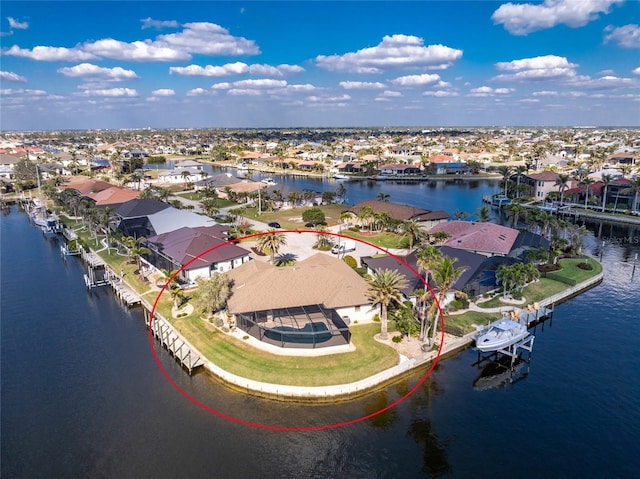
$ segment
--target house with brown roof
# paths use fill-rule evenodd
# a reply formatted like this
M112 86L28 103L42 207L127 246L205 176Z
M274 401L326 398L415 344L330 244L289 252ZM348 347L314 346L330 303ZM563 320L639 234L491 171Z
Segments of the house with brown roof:
M429 234L433 234L441 231L449 234L449 238L444 245L488 256L508 256L511 252L519 235L519 231L514 229L488 222L476 222L455 220L448 222L440 223L429 230Z
M449 214L443 210L434 211L418 208L412 206L390 202L377 200L368 200L352 206L349 210L354 216L359 216L363 209L368 206L377 214L384 213L388 214L393 219L403 222L411 220L416 222L425 229L429 229L441 222L445 222L449 219Z
M542 172L527 174L520 174L520 183L523 184L529 185L531 189L531 194L537 201L545 201L549 193L559 191L559 185L555 184L559 176L558 172L551 171L542 171ZM517 182L518 175L513 175L512 180Z
M114 186L110 183L105 181L93 179L86 176L76 175L78 176L72 176L66 179L65 183L60 186L61 189L73 189L83 196L105 190Z
M291 342L298 347L317 347L349 344L350 336L348 325L353 321L363 322L372 321L379 308L371 306L368 299L368 283L343 261L320 252L290 267L279 267L259 261L250 261L226 273L232 283L231 294L227 302L227 310L233 316L238 327L260 340L285 347L291 347Z

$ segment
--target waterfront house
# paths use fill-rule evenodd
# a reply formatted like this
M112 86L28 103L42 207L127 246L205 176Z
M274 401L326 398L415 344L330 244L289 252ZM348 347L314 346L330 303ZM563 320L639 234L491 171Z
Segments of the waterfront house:
M148 216L171 207L169 205L160 201L149 199L139 199L139 198L120 204L116 209L116 214L119 218L118 230L122 232L125 236L142 237L148 237L156 234L149 221Z
M555 184L559 176L558 172L551 171L544 171L536 173L515 175L510 179L517 183L519 175L521 185L528 185L530 190L529 194L534 197L538 201L545 201L550 192L559 192L559 185Z
M391 218L398 221L403 222L411 220L416 222L422 227L427 230L440 223L448 220L449 214L442 210L434 211L397 203L375 200L368 200L355 205L348 210L355 217L359 217L364 207L369 207L377 214L385 213Z
M456 260L455 268L464 267L463 272L452 286L449 296L451 300L454 291L461 291L466 293L470 296L477 296L497 288L495 272L500 265L517 263L517 259L509 257L499 256L488 257L484 255L446 246L438 247L442 255ZM369 274L373 274L377 271L388 269L396 272L405 278L406 285L402 292L406 299L414 300L413 292L420 289L424 290L425 285L422 277L415 273L420 273L417 261L417 250L404 257L400 257L401 261L391 256L361 257L361 264L368 269ZM435 292L437 286L430 278L429 284Z
M78 192L80 195L85 196L91 193L99 192L107 189L113 187L113 184L105 181L93 179L86 176L76 175L65 179L65 181L60 187L60 189L72 189Z
M387 175L392 177L402 175L418 175L422 172L419 167L413 165L403 164L387 164L380 167L381 173L383 175Z
M220 225L199 227L183 227L148 238L145 243L151 251L148 261L158 269L164 269L168 271L182 269L180 276L185 282L193 282L199 277L209 278L213 272L225 272L235 268L250 260L249 251L232 243L227 243L228 227Z
M112 186L98 192L89 193L84 196L94 201L96 207L100 208L115 207L120 204L139 198L140 192L116 186Z
M508 256L515 244L519 233L518 230L488 222L478 222L454 220L454 221L440 223L436 225L427 232L432 235L437 232L446 232L450 238L443 244L453 248L462 249L487 256Z
M350 337L348 326L351 322L371 322L379 309L370 304L367 296L368 284L364 279L343 261L325 254L318 253L290 267L279 267L260 261L250 261L226 273L232 284L231 294L227 302L227 309L239 328L260 340L285 347L295 343L294 347L315 347L320 342L324 346L329 346L349 343ZM286 332L293 333L287 341Z
M176 184L183 183L193 183L203 178L203 170L192 167L180 167L158 174L158 183L165 183Z

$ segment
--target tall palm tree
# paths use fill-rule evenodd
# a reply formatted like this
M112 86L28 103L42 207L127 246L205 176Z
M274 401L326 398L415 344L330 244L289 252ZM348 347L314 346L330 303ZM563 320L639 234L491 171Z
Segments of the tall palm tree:
M405 236L409 237L409 250L413 249L414 244L419 244L426 237L426 233L415 220L407 220L402 224L402 228Z
M369 281L369 287L367 292L368 298L374 306L379 304L381 308L381 338L385 341L388 337L388 315L387 311L389 305L395 303L399 305L402 304L403 296L401 291L406 285L406 279L396 271L384 269L386 270L377 271Z
M275 260L275 256L278 252L282 246L286 246L287 243L285 235L272 228L268 230L268 234L263 235L259 237L258 244L258 249L263 252L269 251L271 258L271 263L273 264Z
M640 176L636 176L635 178L631 179L631 185L621 190L621 193L627 194L632 193L634 194L634 198L632 208L633 212L638 210L638 205L640 194Z
M436 264L433 270L433 277L438 293L437 292L438 303L442 304L446 298L448 292L465 270L465 267L455 267L455 263L457 262L457 258L451 258L447 256L443 256L441 260ZM433 329L431 339L431 344L434 344L435 339L437 332L437 327L438 323L437 318L437 306L435 302L432 307L434 310L432 315L433 321Z
M596 182L592 178L586 177L580 182L580 184L585 186L585 198L584 207L587 208L589 198L590 194L590 185Z
M511 203L504 208L511 217L512 221L512 227L516 229L521 215L522 216L526 215L527 209L523 206L517 203Z
M512 173L512 171L511 167L505 165L498 167L498 172L502 175L503 179L504 189L504 195L508 197L508 182L510 177Z
M567 188L568 188L570 177L568 174L559 174L558 177L555 182L555 186L559 186L559 190L561 195L561 198L560 200L561 206L564 202L564 193Z
M416 252L417 264L420 272L425 273L425 282L429 283L431 273L434 267L441 259L442 255L439 249L431 245L424 245Z
M379 192L377 196L378 201L389 202L390 195L386 193L382 192Z
M613 182L613 176L609 174L603 174L602 177L603 188L602 193L602 198L601 211L604 212L605 208L607 193L608 187L612 180Z

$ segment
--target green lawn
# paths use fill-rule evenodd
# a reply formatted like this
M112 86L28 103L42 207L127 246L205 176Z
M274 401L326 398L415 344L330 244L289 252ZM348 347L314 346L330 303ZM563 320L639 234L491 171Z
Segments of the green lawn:
M380 330L379 323L351 326L353 344L356 346L356 351L319 357L296 357L275 355L251 347L247 344L218 331L194 314L187 317L171 320L175 327L201 352L212 362L228 372L247 378L269 383L302 386L321 386L348 383L363 379L398 364L398 356L394 349L375 341L372 336Z
M297 208L267 212L263 212L258 216L257 208L247 208L244 214L245 217L267 223L276 221L285 229L306 229L305 224L302 220L302 215L304 211L310 209L310 207ZM324 212L327 225L331 227L340 223L340 215L348 208L344 205L338 204L333 204L329 205L323 205L317 206Z
M574 281L576 284L586 280L598 274L602 271L602 265L597 261L588 257L587 262L592 265L593 269L589 271L578 268L578 264L586 262L584 259L562 259L559 263L562 267L562 269L552 274L558 277L565 278L570 281ZM567 283L550 278L541 278L540 281L531 284L525 287L523 291L523 296L528 304L540 301L566 289L571 286ZM500 301L500 294L490 300L477 305L482 308L492 308L507 305Z
M409 245L409 240L407 237L394 233L385 231L380 233L356 232L348 230L344 230L342 234L356 239L363 240L367 242L386 249L406 249Z
M475 330L475 325L486 325L498 319L500 319L501 315L500 313L487 313L472 311L468 311L459 315L451 315L445 316L445 327L450 325L456 328L461 328L466 334Z

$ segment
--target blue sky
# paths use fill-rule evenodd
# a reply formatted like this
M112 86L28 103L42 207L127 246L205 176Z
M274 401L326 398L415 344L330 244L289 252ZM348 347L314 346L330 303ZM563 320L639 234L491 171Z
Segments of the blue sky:
M2 2L0 13L0 128L4 130L36 130L97 128L264 127L523 126L640 126L640 3L627 0L547 0L543 2L436 1L282 2L134 2Z

